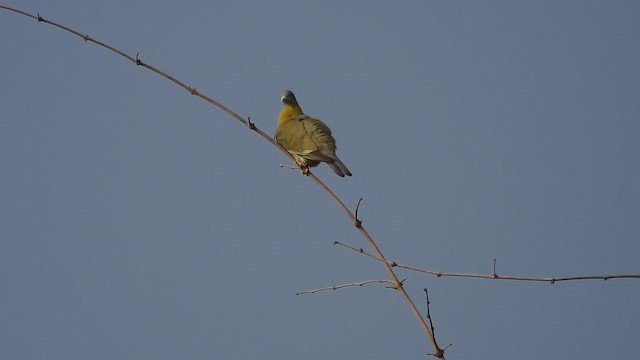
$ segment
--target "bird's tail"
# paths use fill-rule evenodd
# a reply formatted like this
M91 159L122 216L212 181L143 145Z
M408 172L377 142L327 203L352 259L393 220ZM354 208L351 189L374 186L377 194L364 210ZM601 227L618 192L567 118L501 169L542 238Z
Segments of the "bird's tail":
M341 161L340 159L336 158L335 158L333 163L328 163L328 164L331 168L337 175L341 177L348 176L352 176L351 172L348 169Z

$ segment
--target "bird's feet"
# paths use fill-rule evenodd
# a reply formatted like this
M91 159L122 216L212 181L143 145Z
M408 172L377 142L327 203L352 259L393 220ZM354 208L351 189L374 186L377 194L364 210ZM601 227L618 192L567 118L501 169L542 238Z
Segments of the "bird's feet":
M308 176L310 172L310 170L308 166L300 166L300 170L303 175Z

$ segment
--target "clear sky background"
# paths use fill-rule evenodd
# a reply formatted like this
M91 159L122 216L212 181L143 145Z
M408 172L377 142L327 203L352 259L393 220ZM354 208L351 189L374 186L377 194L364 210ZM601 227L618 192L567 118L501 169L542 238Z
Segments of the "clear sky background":
M333 129L342 159L355 176L338 179L325 164L313 170L352 208L364 196L360 216L386 256L399 262L441 271L491 273L493 258L498 258L497 273L545 277L640 272L640 3L636 1L322 1L59 1L2 2L59 22L104 41L170 73L252 120L267 133L274 133L281 89L293 89L304 111L325 121ZM75 36L10 12L0 10L0 360L57 359L423 359L432 349L400 296L380 284L296 297L296 291L384 277L386 272L375 261L331 244L336 240L363 247L367 244L330 199L299 172L278 167L289 160L278 150L217 109L155 75ZM636 359L640 350L640 280L586 281L554 284L442 278L398 271L421 310L425 309L422 288L429 287L438 341L449 347L447 359Z

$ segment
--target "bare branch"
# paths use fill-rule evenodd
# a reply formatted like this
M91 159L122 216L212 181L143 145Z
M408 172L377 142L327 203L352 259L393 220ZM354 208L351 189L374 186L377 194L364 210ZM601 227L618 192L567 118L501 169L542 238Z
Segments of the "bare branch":
M278 143L248 120L243 119L235 112L220 103L205 95L200 93L195 89L165 72L142 61L138 52L134 57L116 48L70 28L44 18L39 15L34 15L0 4L0 8L26 16L61 29L77 36L86 42L91 42L97 45L117 54L136 65L147 69L161 76L184 89L190 94L198 97L217 107L259 135L281 151L293 161L293 157ZM400 293L433 347L438 358L444 359L444 351L438 347L428 326L391 267L386 261L381 251L366 230L361 226L361 221L357 219L337 196L320 180L305 167L300 167L301 172L313 180L343 211L347 217L351 221L368 243L378 258L380 258L394 288Z
M338 285L327 287L310 290L301 291L296 293L296 295L310 294L314 294L318 292L332 290L336 290L344 288L351 287L361 286L373 283L387 283L391 284L392 282L389 280L368 280L366 281L358 282Z
M413 271L424 273L438 277L448 277L471 278L520 281L543 282L553 283L565 281L586 280L599 280L620 279L640 279L640 274L616 274L594 275L589 275L565 277L534 277L506 275L508 276L498 275L495 271L496 260L494 258L494 269L492 274L455 273L424 269L418 267L400 264L396 262L380 258L373 254L367 252L363 249L339 242L335 240L334 245L339 245L379 261L385 262L391 266Z

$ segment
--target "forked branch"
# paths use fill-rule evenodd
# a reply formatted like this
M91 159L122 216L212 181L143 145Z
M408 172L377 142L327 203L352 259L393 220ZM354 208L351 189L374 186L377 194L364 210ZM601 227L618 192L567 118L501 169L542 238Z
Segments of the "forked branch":
M136 65L147 69L161 76L184 89L190 94L199 97L220 109L259 135L293 160L291 155L268 135L258 128L250 121L241 117L235 112L220 103L201 93L192 87L161 70L143 62L140 58L139 53L134 57L114 47L68 27L44 18L39 14L35 15L0 4L0 9L11 11L31 18L39 22L48 24L61 29L77 36L86 42L90 42L117 54ZM407 304L434 348L433 355L444 360L444 350L439 348L433 334L413 302L404 289L401 282L375 243L357 218L329 188L311 172L307 172L306 175L310 178L324 191L332 198L335 203L339 206L369 244L378 258L382 259L382 263L389 276L392 287L399 292Z

